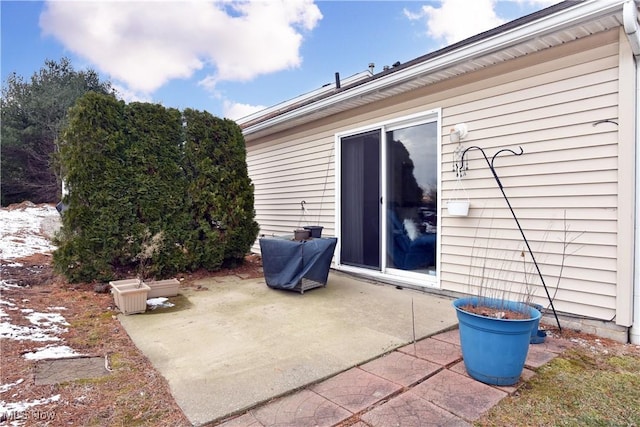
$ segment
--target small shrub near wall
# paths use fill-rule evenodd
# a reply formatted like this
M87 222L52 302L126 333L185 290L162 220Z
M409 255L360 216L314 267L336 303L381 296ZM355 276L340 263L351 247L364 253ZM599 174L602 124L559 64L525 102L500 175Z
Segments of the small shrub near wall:
M54 253L54 267L72 282L111 280L121 274L134 272L145 277L165 278L178 272L202 269L216 270L226 263L234 263L243 258L257 236L258 226L254 220L253 187L248 177L244 141L240 129L233 121L216 118L208 113L192 110L180 111L153 104L141 103L126 104L111 97L90 93L80 99L71 111L69 123L63 134L60 156L70 194L63 201L68 206L62 218L63 226L55 242L59 247Z

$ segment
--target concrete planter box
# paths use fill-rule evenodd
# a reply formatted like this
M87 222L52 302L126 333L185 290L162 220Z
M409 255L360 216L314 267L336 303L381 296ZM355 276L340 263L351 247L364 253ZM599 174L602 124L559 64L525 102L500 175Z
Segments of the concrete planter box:
M119 310L125 315L138 313L142 313L146 311L146 302L150 287L138 279L125 279L127 280L112 281L110 284L115 303Z
M130 287L127 285L137 285L143 283L138 279L123 279L125 280L110 281L109 284L111 288L111 292L114 298L114 302L119 309L121 305L120 298L120 293L114 291L115 288L119 288L124 289Z
M177 296L180 282L174 278L172 279L162 280L158 281L146 282L144 283L149 286L150 290L148 294L147 298L168 297Z

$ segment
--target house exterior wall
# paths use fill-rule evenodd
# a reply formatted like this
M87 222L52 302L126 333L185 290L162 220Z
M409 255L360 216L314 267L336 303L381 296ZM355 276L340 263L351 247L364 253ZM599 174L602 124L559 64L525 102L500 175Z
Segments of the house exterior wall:
M456 185L456 176L452 169L456 145L449 142L449 131L456 123L467 123L469 135L462 143L463 147L480 146L490 155L503 148L523 148L524 156L503 155L495 160L496 169L537 259L557 311L628 325L632 319L616 295L630 295L631 280L621 283L618 276L627 277L632 254L631 240L623 237L629 213L620 213L618 208L631 206L625 199L633 196L633 156L622 158L632 140L620 140L618 125L608 122L593 125L604 119L619 121L620 75L628 72L619 68L621 43L616 29L477 71L267 137L247 139L249 173L255 185L256 218L264 235L291 233L294 227L306 223L323 225L325 235L335 235L335 134L440 107L442 112L442 158L440 224L440 288L450 293L475 293L482 273L492 281L513 281L512 291L517 292L526 277L537 303L544 303L546 298L517 228L491 173L478 150L467 152L469 169L462 181L472 203L469 217L459 218L448 216L445 205ZM303 218L300 203L303 199L309 212Z
M496 159L494 164L535 255L557 310L606 320L615 319L618 258L618 127L611 122L596 123L607 118L618 122L618 30L573 43L563 55L496 78L486 89L470 91L452 101L454 105L443 109L443 129L464 121L472 131L463 146L476 145L484 148L489 156L504 147L522 147L525 154L519 157L506 155ZM474 208L468 218L452 218L443 213L442 246L442 288L469 293L469 283L480 287L482 276L491 278L482 286L503 280L514 280L513 290L518 291L526 270L537 302L545 303L545 295L514 221L489 169L478 151L469 151L469 169L463 180ZM443 173L444 199L456 183L454 173ZM443 161L450 161L455 144L445 142ZM483 261L470 261L475 255ZM485 253L491 259L484 263Z

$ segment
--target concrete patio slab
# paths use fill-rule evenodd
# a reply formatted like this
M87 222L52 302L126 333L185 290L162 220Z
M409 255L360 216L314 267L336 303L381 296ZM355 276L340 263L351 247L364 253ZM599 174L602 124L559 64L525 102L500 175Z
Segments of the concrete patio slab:
M332 271L326 288L319 288L301 294L270 289L260 279L214 278L198 281L201 290L181 289L181 297L189 301L182 309L119 317L121 322L137 346L168 381L172 394L187 417L196 426L226 417L364 363L411 342L413 337L412 304L415 315L415 336L419 339L453 327L458 323L450 300L412 290L371 283ZM262 425L268 420L255 417Z

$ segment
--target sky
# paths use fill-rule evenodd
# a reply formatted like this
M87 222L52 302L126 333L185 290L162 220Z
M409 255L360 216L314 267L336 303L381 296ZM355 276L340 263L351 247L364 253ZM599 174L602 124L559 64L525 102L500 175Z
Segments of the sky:
M76 70L92 69L98 72L103 81L110 81L124 101L152 102L179 109L192 108L235 120L335 82L335 72L343 78L368 70L370 62L375 64L374 73L398 61L402 63L559 2L554 0L317 1L312 0L118 1L70 1L0 1L1 27L1 71L3 88L9 75L14 72L27 80L44 66L45 61L68 57Z

